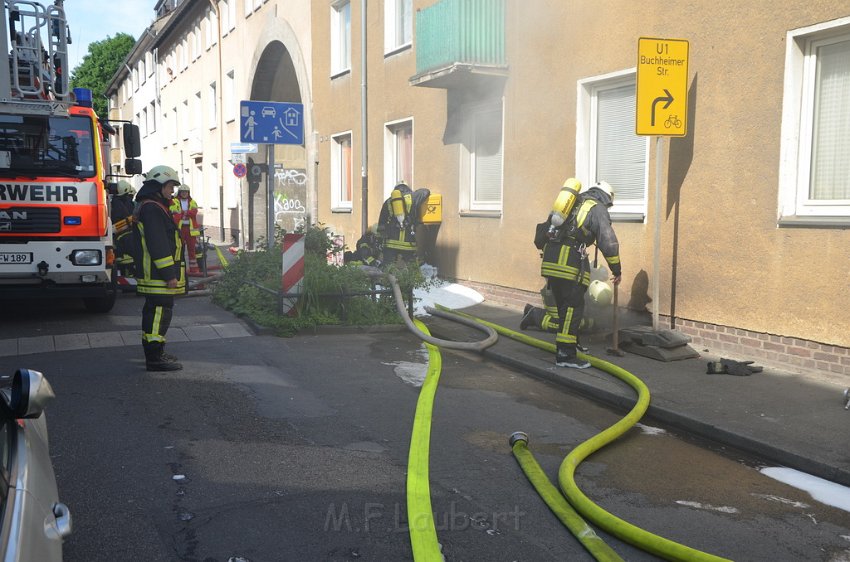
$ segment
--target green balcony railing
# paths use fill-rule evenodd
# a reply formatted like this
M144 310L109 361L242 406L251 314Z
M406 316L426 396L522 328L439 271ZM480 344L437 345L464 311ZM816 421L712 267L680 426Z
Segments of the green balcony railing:
M491 66L506 66L505 43L505 0L441 0L435 4L418 12L416 16L416 72L419 74L446 67L456 63Z

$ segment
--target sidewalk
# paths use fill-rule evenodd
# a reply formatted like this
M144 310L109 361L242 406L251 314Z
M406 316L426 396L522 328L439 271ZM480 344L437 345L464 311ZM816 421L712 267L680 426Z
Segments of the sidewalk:
M590 347L589 354L622 367L641 379L649 388L651 399L650 406L644 418L712 441L748 452L765 460L846 486L850 486L850 412L844 409L843 390L850 384L840 385L840 381L766 367L763 372L748 376L706 375L707 362L720 358L709 350L694 347L701 358L664 362L629 353L622 357L609 356L605 351L610 345L609 332L583 337L583 343ZM500 335L498 342L483 353L489 358L563 385L571 390L607 404L625 413L635 404L635 392L619 379L595 368L581 370L554 367L554 355ZM519 331L520 311L486 302L462 309L464 313ZM430 316L423 319L434 337L460 341L481 340L481 332L441 318ZM554 342L554 335L528 330L525 334L549 342ZM621 321L621 327L628 327L640 321L633 317Z

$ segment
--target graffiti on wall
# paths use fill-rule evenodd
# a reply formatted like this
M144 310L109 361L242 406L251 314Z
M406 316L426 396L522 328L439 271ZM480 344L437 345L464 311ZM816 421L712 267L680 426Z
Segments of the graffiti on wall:
M285 168L280 164L275 164L274 175L274 193L275 223L287 232L292 232L307 222L306 200L307 196L307 179L306 170L294 168Z

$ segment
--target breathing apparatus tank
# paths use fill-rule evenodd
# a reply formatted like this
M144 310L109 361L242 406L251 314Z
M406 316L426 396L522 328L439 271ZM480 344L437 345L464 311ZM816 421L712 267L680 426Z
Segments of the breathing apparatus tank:
M550 237L554 235L555 231L562 226L567 219L574 207L578 199L581 188L581 183L575 178L568 178L565 182L554 203L550 216L550 221L551 225L549 231Z
M391 193L390 200L391 212L398 222L400 227L403 227L407 212L404 198L404 194L400 188L404 184L399 184Z

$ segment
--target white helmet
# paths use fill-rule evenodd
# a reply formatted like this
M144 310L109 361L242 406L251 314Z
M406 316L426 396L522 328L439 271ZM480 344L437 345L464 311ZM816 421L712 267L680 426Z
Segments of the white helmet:
M181 184L178 189L178 192L180 192L184 191L189 192L190 190L189 186L184 183L185 184Z
M117 185L117 195L126 195L135 196L136 192L135 188L126 180L120 180Z
M612 187L608 182L604 181L599 181L591 187L597 188L606 193L611 199L613 202L614 196L614 191Z
M152 168L145 176L146 179L155 181L163 185L170 181L174 182L179 186L181 183L177 172L172 168L164 165L160 165Z

